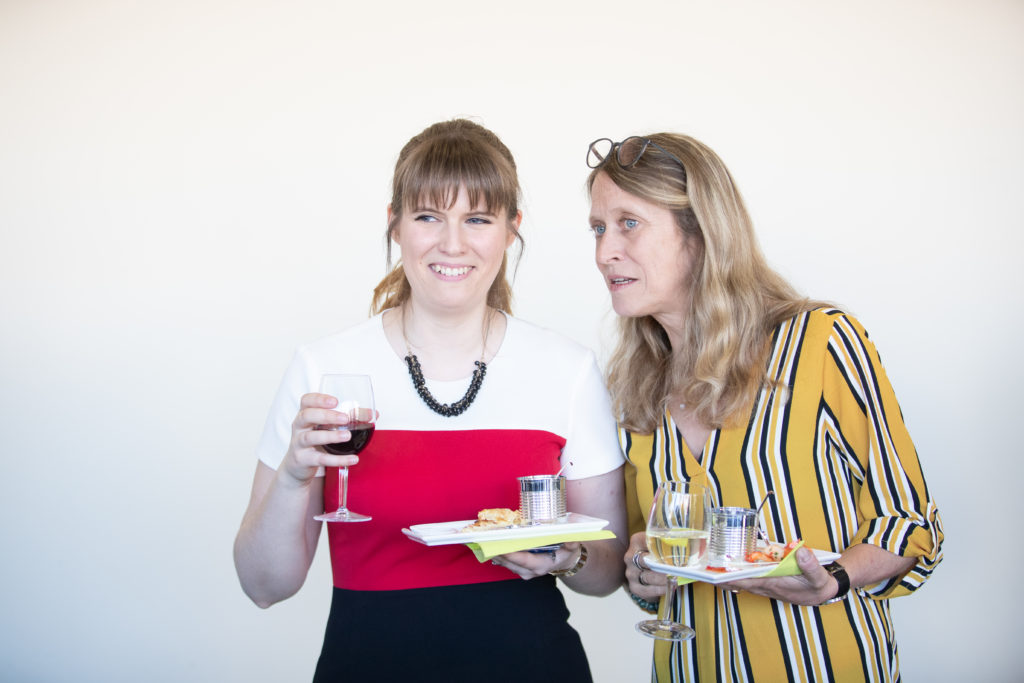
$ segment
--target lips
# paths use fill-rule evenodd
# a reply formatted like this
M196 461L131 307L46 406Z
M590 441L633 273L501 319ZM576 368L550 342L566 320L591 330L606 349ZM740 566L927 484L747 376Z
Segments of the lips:
M637 281L637 279L619 275L611 275L607 277L607 283L609 288L612 292L622 289Z
M458 266L439 264L431 264L429 269L445 278L450 278L459 279L464 277L472 270L473 266Z

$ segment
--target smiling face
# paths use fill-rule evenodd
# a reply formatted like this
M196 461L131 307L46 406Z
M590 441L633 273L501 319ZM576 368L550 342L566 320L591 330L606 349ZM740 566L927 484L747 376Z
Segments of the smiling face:
M603 171L597 175L591 188L590 225L596 240L596 263L611 294L613 307L618 315L626 317L652 316L670 333L681 328L689 307L689 298L698 240L686 236L668 209L626 192L615 185Z
M403 267L412 291L412 297L416 305L441 314L466 313L486 306L488 291L500 271L506 250L513 242L521 220L521 213L511 221L503 214L494 214L482 204L472 205L464 187L460 187L454 203L447 208L423 196L404 210L391 233L392 239L401 247ZM389 223L393 211L389 206Z

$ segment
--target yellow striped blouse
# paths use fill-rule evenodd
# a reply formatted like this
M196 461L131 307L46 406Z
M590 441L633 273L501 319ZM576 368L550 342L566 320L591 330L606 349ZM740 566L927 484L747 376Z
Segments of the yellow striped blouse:
M620 439L630 465L626 467L631 532L643 530L654 491L662 480L696 481L712 488L717 505L755 507L770 489L776 493L761 513L768 536L775 541L803 538L808 547L839 552L852 545L867 542L899 555L918 557L917 565L904 576L850 591L846 599L823 607L797 606L743 592L735 595L702 582L683 586L674 613L697 631L695 638L680 645L655 640L653 681L896 681L900 678L897 648L887 599L911 593L921 586L941 560L941 522L892 389L874 347L859 322L837 310L821 309L804 313L780 325L775 334L769 366L772 375L791 391L763 391L752 404L747 425L712 431L699 462L688 449L667 410L655 434L639 435L620 430Z

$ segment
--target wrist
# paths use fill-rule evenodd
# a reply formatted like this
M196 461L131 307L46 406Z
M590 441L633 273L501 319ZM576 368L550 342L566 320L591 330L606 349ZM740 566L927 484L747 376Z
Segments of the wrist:
M826 605L834 603L844 599L850 590L850 579L844 567L837 562L832 562L824 567L836 582L837 586L835 594L832 598L820 603L820 605Z
M296 474L290 466L286 463L282 462L276 473L276 480L279 488L289 491L298 491L309 490L314 483L318 480L322 481L324 477L318 477L318 468L302 468L301 474Z
M587 562L588 556L588 552L585 545L581 543L578 548L579 552L578 557L573 565L566 569L556 570L548 572L551 575L558 577L567 578L573 576L581 570Z
M646 612L656 614L659 606L659 601L649 601L629 591L628 587L627 585L626 591L634 603Z

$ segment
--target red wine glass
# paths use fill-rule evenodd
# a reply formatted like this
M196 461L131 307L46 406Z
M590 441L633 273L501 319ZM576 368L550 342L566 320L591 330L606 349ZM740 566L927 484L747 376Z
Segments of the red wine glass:
M370 377L366 375L342 374L327 374L322 376L319 392L336 397L339 405L333 410L346 414L349 419L348 425L322 426L321 429L348 430L351 434L350 440L321 446L329 453L340 455L358 454L365 448L374 433L376 416L372 386ZM348 466L341 466L338 473L339 506L336 511L315 516L317 520L329 522L356 522L369 521L372 517L350 511L347 506L348 474Z

